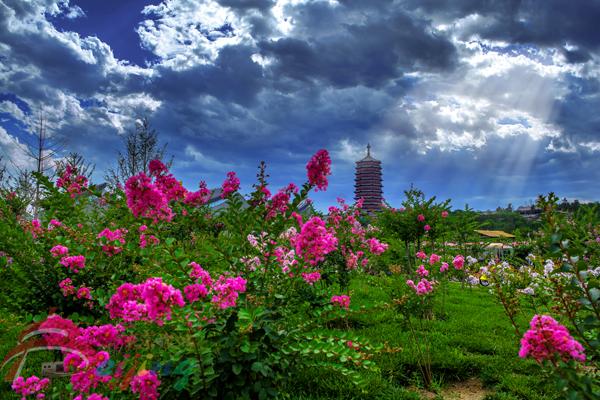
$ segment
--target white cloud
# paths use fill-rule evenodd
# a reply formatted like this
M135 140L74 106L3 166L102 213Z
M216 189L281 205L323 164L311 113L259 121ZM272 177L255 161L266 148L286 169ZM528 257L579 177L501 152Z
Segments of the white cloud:
M152 17L142 22L137 30L143 47L151 51L161 59L161 64L176 70L182 70L201 64L207 64L214 61L223 47L227 46L253 42L250 32L252 26L244 18L240 18L230 8L222 6L214 0L209 0L200 2L183 0L168 0L158 5L150 5L145 7L142 12L146 15Z
M194 146L190 144L185 147L185 154L189 157L201 168L205 170L212 170L221 172L230 169L234 166L231 164L222 162L204 154ZM186 165L190 163L188 163L178 162L179 165Z

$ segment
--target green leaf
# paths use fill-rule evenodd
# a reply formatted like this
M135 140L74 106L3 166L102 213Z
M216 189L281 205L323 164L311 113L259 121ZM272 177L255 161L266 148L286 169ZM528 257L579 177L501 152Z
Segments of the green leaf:
M242 366L239 364L233 364L232 366L232 370L235 375L239 375L240 374L242 370Z

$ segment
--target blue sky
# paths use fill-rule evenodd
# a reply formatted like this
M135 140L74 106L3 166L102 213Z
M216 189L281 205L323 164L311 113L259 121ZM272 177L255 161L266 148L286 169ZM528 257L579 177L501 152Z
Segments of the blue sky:
M196 0L136 1L0 0L0 151L9 167L30 168L22 146L31 140L32 121L39 109L45 110L50 134L97 165L95 180L100 182L106 169L112 167L124 133L134 128L137 117L147 116L175 159L173 170L189 189L195 189L201 179L218 186L230 169L238 172L245 190L251 188L260 159L267 161L273 189L305 179L305 163L319 148L329 149L333 160L330 188L313 196L318 207L324 209L338 197L353 198L354 161L362 157L368 141L383 164L385 198L396 206L411 183L431 196L451 198L456 208L468 203L479 210L530 203L538 194L553 191L562 197L600 200L600 29L600 1L490 1L464 0L445 2L430 0Z

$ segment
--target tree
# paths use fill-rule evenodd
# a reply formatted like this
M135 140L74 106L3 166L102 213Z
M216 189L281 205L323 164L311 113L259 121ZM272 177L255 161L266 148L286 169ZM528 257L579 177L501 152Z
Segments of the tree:
M76 169L79 175L83 175L90 181L92 175L95 170L95 163L87 162L84 157L80 154L76 152L70 152L66 158L55 162L56 175L62 175L67 165L70 165Z
M34 144L27 144L26 153L35 163L35 172L41 175L45 175L48 171L52 169L53 165L50 161L54 159L60 151L62 147L62 143L57 141L47 134L46 120L42 111L40 114ZM34 218L37 218L39 213L40 191L40 183L36 180L34 184L34 193L32 201ZM20 182L24 182L31 179L31 173L20 171L16 181Z
M117 168L109 170L105 178L111 187L115 188L124 185L128 178L141 172L148 173L148 164L151 160L156 159L162 160L166 150L167 144L160 146L158 140L158 135L156 131L150 127L150 124L147 118L143 118L136 121L135 130L129 132L124 139L125 153L119 151L117 158ZM172 163L172 160L166 163L169 168Z
M479 228L481 224L478 220L478 214L466 203L464 210L458 210L452 213L450 220L450 223L452 227L452 231L455 233L457 241L460 246L462 252L466 255L466 248L465 244L470 238L474 236L474 231Z

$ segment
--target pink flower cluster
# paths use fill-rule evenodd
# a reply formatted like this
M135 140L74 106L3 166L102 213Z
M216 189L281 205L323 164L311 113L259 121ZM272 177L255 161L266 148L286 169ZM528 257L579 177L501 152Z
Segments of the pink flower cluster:
M91 393L86 396L80 394L73 399L74 400L109 400L109 398L96 393Z
M533 357L538 363L547 360L554 361L558 358L564 361L573 360L582 362L586 359L583 346L571 336L567 328L560 324L550 316L544 315L535 315L530 322L530 329L526 332L521 340L521 347L519 353L520 358Z
M367 240L369 247L370 252L376 255L380 255L386 251L388 247L388 244L382 243L377 239L375 238L371 238Z
M81 270L85 268L85 257L82 255L77 255L75 256L66 256L61 258L60 263L61 264L66 267L70 269L72 272L77 273Z
M132 392L140 395L139 400L157 400L159 397L158 388L161 382L153 371L144 370L139 373L131 380L130 387Z
M61 257L67 255L69 250L68 248L62 245L57 245L53 247L52 247L50 251L53 257L58 258L56 257Z
M316 271L315 272L307 273L301 273L302 277L305 282L312 286L313 284L321 279L321 275L320 272Z
M432 282L431 282L424 278L422 278L415 286L415 284L413 280L408 280L407 279L406 284L414 290L418 296L425 295L433 291L433 287Z
M328 183L327 177L331 172L331 160L328 151L324 149L321 149L310 159L306 166L309 184L316 187L315 191L327 189Z
M350 303L350 297L346 295L335 295L331 297L331 303L340 307L341 308L349 309Z
M126 181L125 188L127 200L127 204L134 216L150 218L155 222L160 221L171 221L174 215L172 210L169 206L167 197L157 186L152 183L152 179L143 173L131 177Z
M456 270L461 270L464 266L465 260L463 256L462 255L459 255L455 256L452 262L453 265Z
M125 244L125 239L124 237L127 232L127 229L117 229L112 231L108 228L106 228L97 235L97 239L106 239L102 243L102 249L105 254L109 256L115 255L121 252L123 248L121 246Z
M288 205L292 193L297 193L298 189L292 182L287 187L281 190L272 197L269 204L267 206L267 214L266 218L270 219L274 217L278 214L283 214L288 209Z
M77 171L75 167L70 164L66 166L65 170L61 176L57 179L56 183L56 187L60 188L64 188L70 195L73 198L82 193L83 189L88 186L88 180L85 176L77 174Z
M216 304L219 308L224 309L236 306L236 302L239 294L246 291L246 280L240 277L230 278L221 275L218 280L212 286L213 293L212 302Z
M423 266L425 265L421 265L417 268L416 273L421 277L425 277L429 275L429 271Z
M173 306L182 307L185 305L181 292L172 286L162 282L162 278L150 278L143 283L135 285L130 283L126 283L120 286L117 291L111 298L106 308L108 309L112 319L121 318L126 322L139 321L149 321L161 325L167 320L171 320L171 310Z
M240 186L240 180L233 171L227 172L227 177L225 181L224 181L222 185L222 189L221 198L224 199L228 197L232 193L238 190Z
M300 232L294 240L295 250L296 254L304 259L304 261L313 266L324 260L326 255L337 248L337 238L331 231L327 230L325 223L320 217L311 217L302 227Z
M190 277L195 280L195 284L185 287L184 290L186 297L190 303L200 300L200 297L205 298L208 294L212 294L211 302L221 309L237 306L236 305L239 294L246 291L246 280L240 277L236 277L232 278L221 275L217 281L213 282L212 278L208 272L195 262L189 264L192 269L190 273Z
M44 339L48 346L57 346L70 351L63 350L66 354L63 363L65 370L74 372L71 377L71 383L75 391L86 393L100 384L108 382L114 377L98 373L98 369L105 365L111 357L104 349L113 348L117 349L134 341L135 337L122 335L124 327L120 325L110 325L92 326L85 328L79 328L71 320L65 319L57 315L52 315L39 326L50 333L44 334Z
M440 261L441 257L438 255L434 253L429 257L429 263L430 265L434 265L436 263Z
M48 378L41 379L36 376L31 376L26 379L20 376L13 381L12 386L13 391L17 394L21 396L21 400L26 400L28 396L35 395L35 399L41 399L45 398L45 394L41 393L46 389L50 382Z
M195 192L187 192L184 199L184 203L188 205L197 207L206 204L209 200L211 196L211 190L207 188L206 181L201 181L199 185L199 190Z

